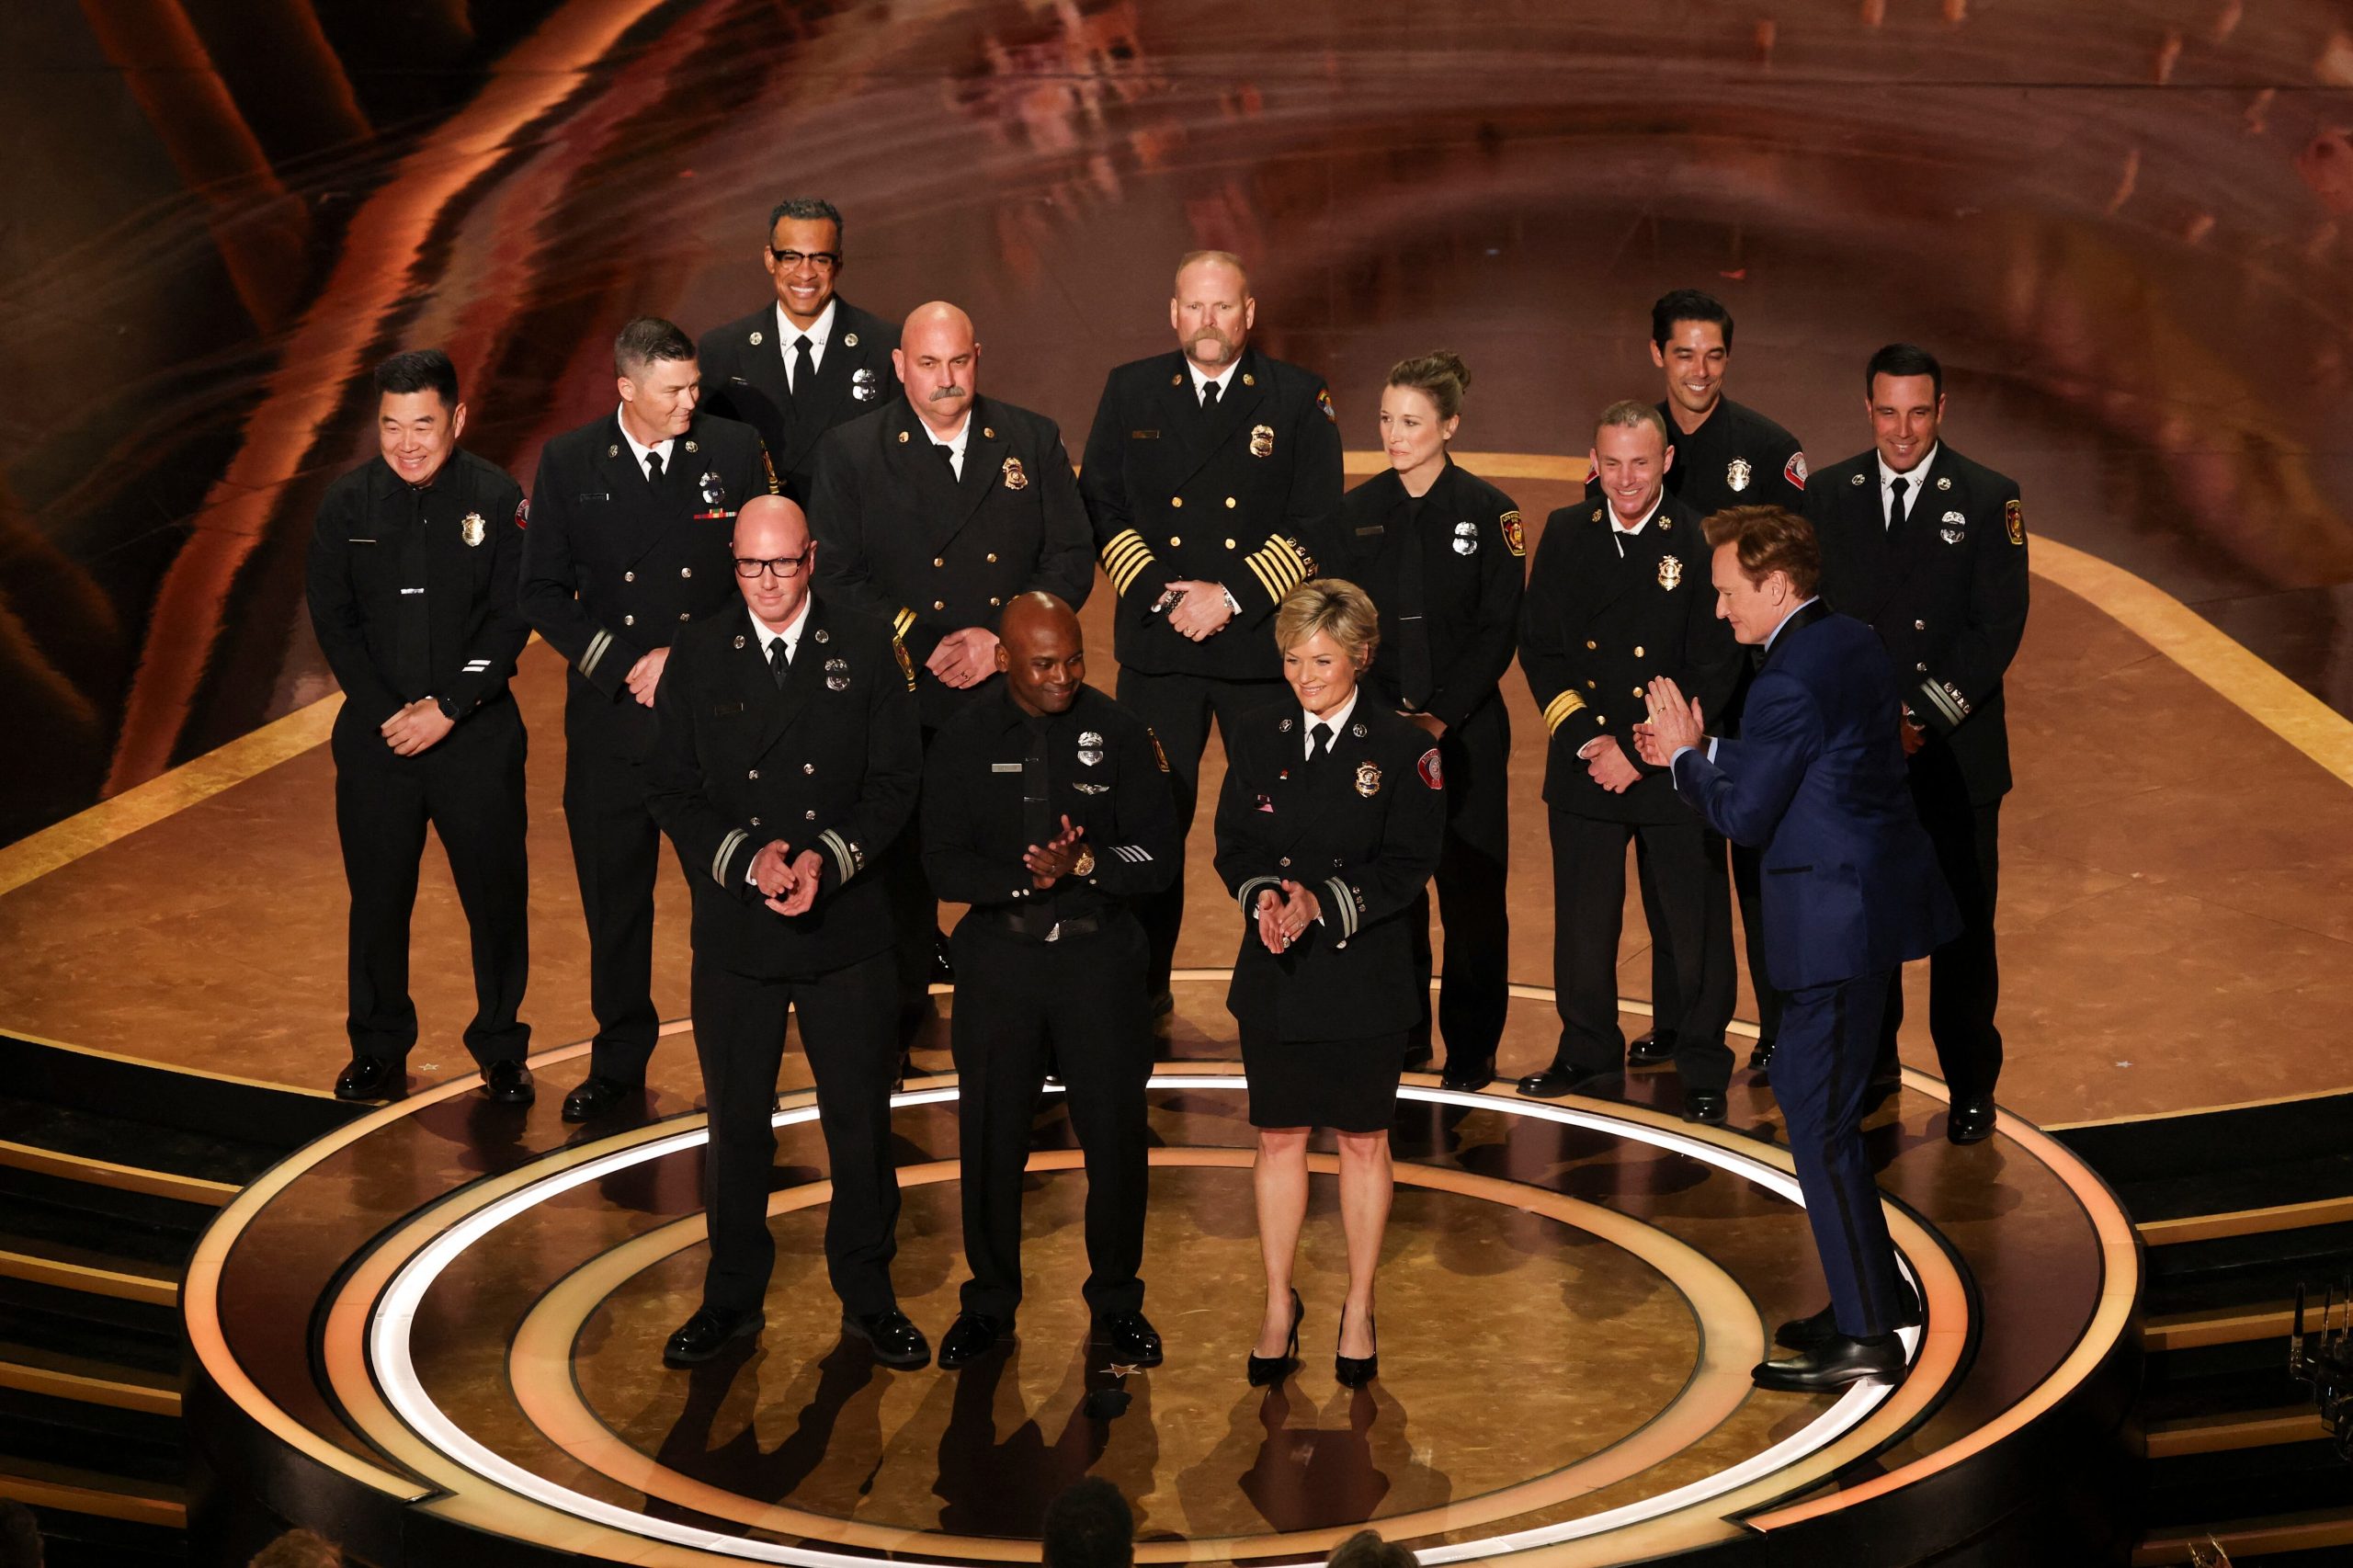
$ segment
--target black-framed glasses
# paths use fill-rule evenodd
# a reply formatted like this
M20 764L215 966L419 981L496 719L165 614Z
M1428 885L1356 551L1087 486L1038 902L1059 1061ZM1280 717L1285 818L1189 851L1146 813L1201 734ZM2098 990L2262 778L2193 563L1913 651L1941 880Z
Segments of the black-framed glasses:
M765 572L780 579L794 576L803 569L809 558L808 551L801 554L776 558L734 558L734 567L738 576L749 579L760 577Z
M770 246L770 254L778 267L790 269L805 261L821 272L831 272L840 265L842 257L839 252L803 252L789 249L779 250Z

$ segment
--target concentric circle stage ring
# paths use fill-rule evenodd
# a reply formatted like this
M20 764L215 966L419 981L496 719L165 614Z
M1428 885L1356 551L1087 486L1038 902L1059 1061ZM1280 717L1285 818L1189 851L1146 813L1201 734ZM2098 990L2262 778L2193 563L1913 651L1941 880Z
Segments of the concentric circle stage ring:
M1501 1556L1546 1564L1738 1558L1802 1539L1898 1562L1887 1520L1918 1517L1914 1494L1944 1492L1938 1507L1995 1507L2006 1476L2065 1434L2130 1366L2137 1262L2120 1213L2065 1153L2012 1118L1984 1150L1953 1150L1926 1131L1940 1085L1909 1078L1904 1116L1874 1126L1893 1233L1930 1309L1905 1380L1818 1400L1756 1392L1745 1378L1773 1321L1817 1304L1787 1155L1737 1104L1733 1131L1695 1129L1645 1105L1457 1093L1409 1077L1397 1124L1399 1199L1382 1278L1383 1380L1370 1395L1338 1392L1311 1334L1302 1374L1271 1400L1244 1387L1238 1360L1257 1301L1240 1078L1230 1062L1167 1062L1152 1082L1155 1204L1146 1270L1169 1361L1150 1372L1112 1370L1085 1343L1074 1193L1084 1184L1057 1106L1040 1117L1020 1343L999 1370L885 1372L842 1350L813 1239L827 1197L808 1096L779 1102L779 1274L760 1348L688 1375L657 1368L658 1335L691 1310L704 1237L695 1192L705 1125L696 1113L595 1139L569 1135L548 1108L502 1119L458 1081L414 1096L307 1149L238 1199L199 1250L186 1298L214 1473L281 1517L323 1522L386 1561L514 1561L518 1542L601 1561L759 1561L832 1568L889 1557L972 1562L1036 1561L1034 1495L1092 1470L1137 1499L1144 1562L1312 1562L1366 1520L1434 1562ZM953 1080L930 1079L900 1096L903 1303L936 1335L955 1310ZM1338 1289L1319 1274L1318 1213L1302 1253L1312 1325L1328 1334Z

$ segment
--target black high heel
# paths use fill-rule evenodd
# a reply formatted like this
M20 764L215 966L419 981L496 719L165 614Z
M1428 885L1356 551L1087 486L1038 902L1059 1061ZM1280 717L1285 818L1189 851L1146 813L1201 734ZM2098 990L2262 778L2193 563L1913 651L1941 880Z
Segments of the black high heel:
M1245 1368L1248 1383L1254 1387L1267 1387L1280 1382L1297 1365L1300 1326L1303 1319L1303 1304L1294 1288L1290 1292L1293 1318L1284 1353L1280 1356L1262 1358L1254 1352L1248 1355Z
M1379 1367L1377 1346L1377 1326L1370 1313L1367 1320L1368 1329L1375 1332L1376 1349L1373 1355L1363 1358L1354 1358L1337 1354L1336 1335L1335 1374L1336 1381L1342 1386L1352 1390L1363 1387L1377 1379ZM1341 1314L1343 1331L1345 1326L1346 1309L1344 1304Z

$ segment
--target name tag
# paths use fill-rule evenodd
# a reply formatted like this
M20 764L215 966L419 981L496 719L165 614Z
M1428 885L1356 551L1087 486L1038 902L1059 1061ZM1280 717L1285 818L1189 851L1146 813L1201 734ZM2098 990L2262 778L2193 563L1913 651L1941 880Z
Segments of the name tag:
M1358 528L1354 531L1358 538L1382 536L1385 532L1385 525L1372 525L1374 526Z
M1161 432L1157 429L1132 429L1130 434L1131 439L1157 439L1161 437Z
M717 705L712 709L713 716L726 716L744 711L746 706L743 701Z
M991 765L991 772L995 773L1003 773L1018 774L1024 771L1025 764L1018 762L999 762Z
M576 497L576 501L580 503L596 502L603 502L610 499L610 493L606 492L598 493L581 493Z
M426 590L421 586L403 587L398 590L403 597L423 595Z
M370 537L369 538L353 538L347 539L347 543L357 545L360 544L374 545L379 541L376 538Z

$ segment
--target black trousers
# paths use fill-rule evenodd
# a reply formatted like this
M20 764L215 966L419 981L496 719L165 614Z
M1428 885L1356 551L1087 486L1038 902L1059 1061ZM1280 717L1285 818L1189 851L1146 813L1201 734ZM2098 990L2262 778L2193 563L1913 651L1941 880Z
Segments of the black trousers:
M529 962L524 724L512 700L498 699L474 711L435 747L406 759L394 756L370 724L337 722L331 746L336 764L335 812L349 892L347 1031L354 1055L402 1062L418 1037L418 1021L409 989L411 922L428 824L442 841L469 926L477 1009L462 1038L478 1064L524 1058L530 1029L517 1017L527 986Z
M563 806L591 950L590 1003L597 1023L588 1072L629 1085L642 1084L659 1030L652 987L654 892L664 838L646 806L642 746L651 744L651 716L577 712L568 708Z
M1553 1064L1585 1072L1611 1071L1623 1065L1624 1038L1619 1023L1616 964L1623 912L1628 839L1639 840L1649 851L1660 903L1676 941L1680 1012L1675 1019L1676 1065L1687 1090L1722 1093L1728 1085L1733 1057L1722 1040L1733 1001L1729 889L1719 859L1710 858L1710 833L1697 818L1667 824L1631 824L1589 818L1554 809L1549 812L1555 889L1554 985L1563 1028Z
M923 865L920 808L910 814L904 826L885 851L880 872L895 934L896 991L903 1012L927 1000L938 928L938 901ZM927 726L922 730L922 745L926 756L939 731Z
M950 939L959 977L951 1024L952 1049L958 1072L963 1241L971 1277L961 1290L962 1309L1012 1323L1023 1293L1021 1262L1023 1187L1039 1097L1050 1058L1063 1082L1068 1116L1084 1154L1087 1186L1084 1232L1090 1270L1083 1294L1095 1315L1141 1309L1144 1289L1140 1278L1148 1186L1148 1131L1144 1089L1154 1061L1146 990L1147 943L1140 922L1123 912L1092 934L1044 942L1007 933L977 911L961 923Z
M1244 716L1279 699L1285 689L1281 680L1226 680L1184 674L1150 674L1121 668L1116 697L1151 727L1169 764L1171 786L1180 831L1188 835L1198 802L1200 764L1213 714L1222 737L1230 733ZM1146 986L1154 996L1166 992L1185 904L1184 854L1179 850L1176 873L1164 892L1139 901L1136 910L1146 933L1149 956Z
M1930 958L1929 1008L1931 1033L1943 1075L1954 1098L1993 1095L2003 1062L2003 1041L1995 1021L1998 998L1998 963L1995 934L2000 801L1972 804L1958 771L1939 744L1915 756L1911 778L1914 800L1961 918L1961 935L1937 949ZM1881 1032L1881 1066L1892 1071L1895 1063L1897 1033L1904 1012L1901 971L1890 984Z
M1759 849L1734 843L1729 846L1733 893L1741 915L1744 955L1757 1006L1760 1048L1777 1042L1782 996L1769 983L1765 963ZM1665 918L1654 883L1647 850L1639 838L1636 846L1638 883L1652 945L1652 992L1654 1019L1654 1033L1673 1041L1673 1020L1681 1016L1682 1001L1677 987L1673 936ZM1722 857L1724 841L1718 837L1711 858Z
M890 1274L900 1199L890 1133L890 1099L896 1075L894 960L887 950L824 974L804 979L763 979L739 975L697 957L691 972L694 1032L708 1101L710 1138L703 1172L703 1196L711 1238L702 1305L729 1312L756 1310L764 1299L773 1265L774 1243L766 1220L776 1145L771 1119L790 1010L799 1013L801 1042L812 1068L833 1186L824 1241L830 1281L847 1313L862 1315L895 1307Z
M1493 1062L1508 1009L1508 920L1506 902L1510 733L1501 699L1490 700L1438 741L1446 796L1447 829L1434 880L1443 941L1440 993L1436 1011L1450 1067ZM1434 967L1428 920L1430 892L1425 888L1407 918L1423 1016L1407 1036L1409 1054L1419 1057L1430 1048L1429 987Z
M1900 1305L1895 1256L1859 1125L1868 1107L1878 1019L1893 976L1886 971L1790 992L1784 1016L1786 1027L1771 1067L1774 1094L1785 1115L1792 1159L1840 1333L1863 1337L1887 1332Z

